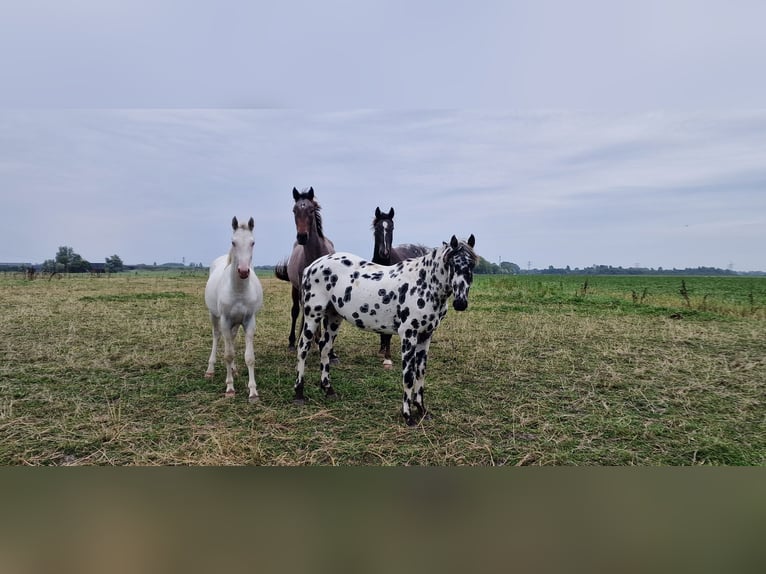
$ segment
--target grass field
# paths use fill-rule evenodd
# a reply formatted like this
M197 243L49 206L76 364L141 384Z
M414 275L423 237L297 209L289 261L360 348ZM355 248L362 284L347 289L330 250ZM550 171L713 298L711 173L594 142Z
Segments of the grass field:
M339 401L326 401L315 385L319 377L316 353L308 361L308 406L292 405L295 359L286 349L289 320L289 285L263 275L265 302L256 331L256 374L261 401L256 407L247 403L246 375L237 377L237 398L223 398L225 368L221 359L213 382L203 377L210 348L210 325L202 297L205 275L120 274L107 278L72 276L60 279L27 281L12 275L0 277L0 465L763 465L766 460L766 278L688 278L668 277L477 276L466 313L450 311L433 338L425 389L432 418L413 428L406 427L400 415L401 376L396 352L394 370L382 371L375 336L344 324L336 345L342 363L331 371Z

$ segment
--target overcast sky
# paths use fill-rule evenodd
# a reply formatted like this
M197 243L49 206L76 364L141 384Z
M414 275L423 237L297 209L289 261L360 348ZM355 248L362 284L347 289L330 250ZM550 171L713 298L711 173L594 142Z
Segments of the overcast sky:
M509 260L526 267L610 265L659 267L715 266L766 270L766 75L764 71L766 4L734 0L723 2L473 2L447 9L443 2L253 2L178 3L174 2L30 1L6 8L0 26L0 262L42 262L66 244L94 263L116 253L127 263L209 262L228 248L231 216L256 218L255 264L271 264L289 254L294 237L291 189L313 186L323 209L326 232L339 250L372 255L370 223L376 207L397 209L395 241L437 245L455 235L476 234L478 252L490 261Z

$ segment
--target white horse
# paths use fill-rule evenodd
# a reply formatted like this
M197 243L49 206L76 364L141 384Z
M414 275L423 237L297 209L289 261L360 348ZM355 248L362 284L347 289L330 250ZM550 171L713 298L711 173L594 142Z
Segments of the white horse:
M233 397L235 393L233 378L236 368L234 364L234 343L240 324L245 332L245 360L249 375L248 387L250 403L257 402L259 398L254 375L254 357L253 338L256 326L255 315L263 305L263 293L261 284L252 269L253 237L254 219L250 218L247 224L239 224L235 216L232 220L233 235L231 248L228 254L217 258L211 265L210 273L205 290L205 302L210 312L213 334L212 349L205 378L213 378L219 337L223 334L224 342L224 358L227 368L225 397Z

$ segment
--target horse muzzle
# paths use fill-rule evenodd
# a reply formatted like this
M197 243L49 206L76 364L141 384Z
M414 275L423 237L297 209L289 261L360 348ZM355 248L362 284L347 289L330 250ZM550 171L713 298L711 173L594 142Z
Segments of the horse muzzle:
M468 305L468 301L465 299L454 299L453 302L453 308L457 311L463 311L467 309Z
M308 240L308 233L297 233L296 239L299 245L306 245L306 244Z
M244 270L240 269L236 270L238 271L239 276L241 279L245 279L249 278L250 274L250 269L246 269Z

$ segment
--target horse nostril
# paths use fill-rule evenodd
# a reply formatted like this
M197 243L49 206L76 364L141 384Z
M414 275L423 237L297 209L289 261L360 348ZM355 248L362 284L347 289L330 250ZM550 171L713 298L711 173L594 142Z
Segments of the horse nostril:
M455 299L453 302L453 306L456 311L463 311L467 308L468 304L467 300L459 299Z
M301 245L305 245L307 242L308 238L308 234L306 233L298 233L297 236L297 242Z

